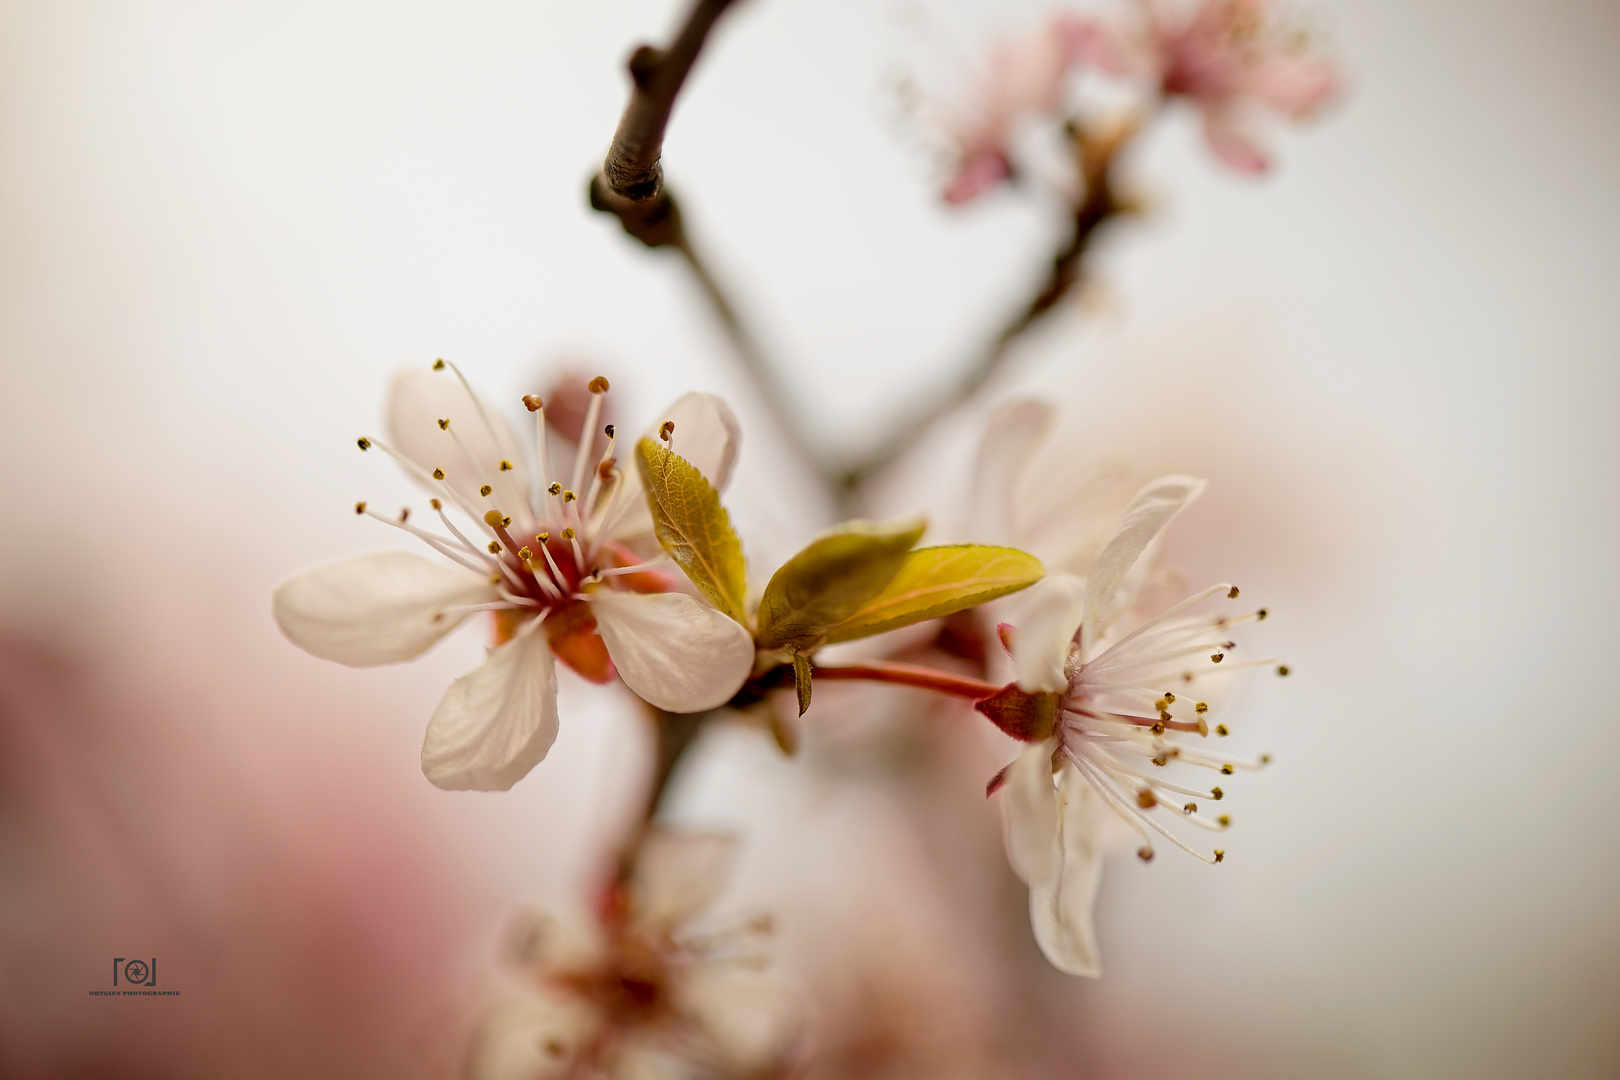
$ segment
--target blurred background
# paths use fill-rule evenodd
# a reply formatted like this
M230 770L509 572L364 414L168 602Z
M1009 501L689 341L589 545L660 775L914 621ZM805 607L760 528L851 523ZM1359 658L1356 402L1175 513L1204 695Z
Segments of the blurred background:
M1235 580L1274 613L1263 648L1286 654L1298 678L1254 684L1239 742L1277 759L1235 793L1228 862L1214 870L1172 853L1110 865L1098 909L1105 976L1080 984L1042 966L981 785L1011 751L970 714L911 723L904 692L861 714L819 694L797 760L743 726L714 731L674 792L679 819L745 830L748 850L731 902L781 914L783 959L812 986L828 1076L1604 1077L1620 1074L1620 834L1612 778L1620 731L1602 629L1614 620L1620 535L1620 208L1620 8L1599 0L1358 0L1314 7L1350 77L1344 101L1309 132L1268 132L1280 166L1260 182L1223 172L1184 115L1158 127L1128 165L1152 212L1106 235L1086 297L1029 337L983 406L1028 391L1064 403L1068 444L1143 474L1174 469L1211 477L1211 491L1175 525L1165 557L1188 581ZM283 641L269 617L269 590L295 569L400 540L350 507L413 498L385 459L355 452L397 367L454 358L483 391L513 405L563 370L610 376L619 417L637 427L685 389L723 392L741 414L746 440L729 502L756 570L793 551L830 513L786 451L681 265L632 243L583 199L625 101L628 49L667 36L684 6L669 0L441 4L0 1L0 1074L23 1077L454 1076L468 1022L503 983L496 942L519 901L575 906L643 783L647 732L620 695L562 677L563 731L550 758L508 795L442 794L419 775L418 740L443 686L478 662L483 635L468 629L413 665L357 672L314 660ZM1009 190L954 212L937 199L938 169L894 108L894 80L916 66L962 63L1054 10L1032 0L750 0L722 23L676 112L664 165L689 218L826 445L852 457L952 370L1041 277L1057 227L1053 205ZM883 487L873 512L929 510L945 530L977 512L966 469L986 409L954 416ZM96 999L113 957L154 957L170 999Z

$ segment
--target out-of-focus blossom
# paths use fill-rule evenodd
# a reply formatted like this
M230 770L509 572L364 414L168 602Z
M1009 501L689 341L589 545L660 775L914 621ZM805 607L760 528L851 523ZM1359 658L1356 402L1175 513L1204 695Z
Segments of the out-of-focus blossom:
M1085 576L1108 536L1110 527L1130 497L1122 469L1080 454L1065 453L1053 434L1060 413L1054 406L1036 399L1020 398L1001 405L992 413L979 446L974 468L971 496L973 539L1017 547L1038 557L1049 571Z
M1207 862L1221 862L1225 852L1202 853L1177 837L1158 817L1165 813L1218 832L1229 819L1201 817L1195 799L1222 799L1221 787L1195 788L1153 772L1174 763L1226 773L1253 766L1173 740L1171 733L1210 734L1208 702L1187 700L1207 675L1252 665L1222 664L1234 644L1226 635L1234 623L1266 617L1264 610L1238 618L1184 614L1196 604L1221 594L1235 599L1238 589L1226 584L1211 586L1125 633L1116 632L1117 614L1131 606L1118 596L1131 588L1131 570L1169 521L1204 488L1202 480L1168 475L1144 487L1119 519L1084 581L1071 575L1052 575L1041 584L1019 627L1008 632L1018 680L977 707L1011 735L1033 743L993 784L1005 787L1006 846L1013 869L1029 886L1032 924L1039 946L1054 966L1071 974L1095 976L1101 972L1091 913L1101 872L1102 826L1115 814L1141 834L1140 858L1153 857L1152 833Z
M398 662L418 656L475 612L492 612L495 643L483 665L453 682L430 719L422 749L422 769L432 783L446 789L506 790L545 757L557 733L555 657L595 683L619 677L642 698L665 711L690 712L715 707L730 698L748 674L755 654L749 631L699 598L676 591L654 563L641 563L635 554L651 527L638 475L617 465L614 428L607 425L605 450L596 456L597 422L607 380L593 380L590 407L568 485L553 476L548 459L543 402L524 398L538 425L534 461L526 461L511 430L475 397L457 371L455 380L444 374L404 373L393 384L388 412L391 443L361 437L361 450L376 445L437 496L429 501L443 531L421 528L406 511L389 518L359 502L355 510L412 533L444 558L437 561L395 551L367 554L297 575L276 588L272 609L285 636L316 656L356 666ZM717 486L726 483L735 455L737 425L722 400L693 393L677 401L660 419L680 424L684 452ZM446 510L447 502L468 519L460 528Z
M1010 145L1020 125L1029 119L1052 115L1061 106L1064 81L1074 67L1085 39L1070 16L1058 16L1027 36L1003 42L992 52L987 65L975 81L969 100L947 122L947 134L955 163L942 191L946 202L954 205L965 204L1014 175Z
M1199 111L1208 143L1221 160L1242 171L1259 172L1268 168L1268 156L1248 132L1247 114L1259 106L1301 120L1325 105L1339 90L1340 78L1336 65L1317 51L1305 30L1278 17L1270 0L1134 0L1133 11L1116 19L1076 18L1067 25L1075 53L1106 73L1151 81L1164 95L1183 97Z
M597 927L585 935L542 913L530 913L518 928L516 958L533 992L501 1003L486 1016L475 1039L467 1072L471 1080L548 1080L552 1078L654 1080L767 1078L787 1075L796 1056L800 1029L796 997L787 984L766 972L767 958L758 940L771 928L764 918L704 924L704 913L726 884L736 849L731 836L658 830L645 839L630 884L610 891Z

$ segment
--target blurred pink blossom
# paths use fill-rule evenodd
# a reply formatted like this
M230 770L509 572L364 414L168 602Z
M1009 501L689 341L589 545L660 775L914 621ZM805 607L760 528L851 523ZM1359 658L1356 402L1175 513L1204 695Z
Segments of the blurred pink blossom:
M945 202L955 205L967 203L1014 174L1009 145L1017 127L1024 119L1053 114L1061 104L1063 82L1080 57L1079 48L1089 40L1070 16L1056 16L1030 35L1002 42L992 53L987 67L978 78L971 104L948 123L948 133L955 155L955 165L942 190Z
M1299 26L1278 19L1269 0L1135 0L1135 13L1120 19L1075 18L1064 23L1071 53L1109 74L1152 80L1164 95L1184 97L1199 111L1209 145L1223 162L1246 172L1262 172L1270 165L1266 154L1248 132L1245 114L1258 105L1297 121L1320 109L1338 92L1341 79L1335 63L1313 50L1310 38Z
M601 1077L654 1080L707 1077L767 1078L790 1074L798 1043L798 1007L787 983L763 971L769 962L758 940L771 929L768 918L716 921L705 914L729 881L737 844L731 835L655 829L647 835L631 880L606 891L597 925L580 932L543 912L531 912L519 923L515 958L531 982L530 993L501 1002L487 1014L475 1040L466 1071L471 1080L582 1080Z

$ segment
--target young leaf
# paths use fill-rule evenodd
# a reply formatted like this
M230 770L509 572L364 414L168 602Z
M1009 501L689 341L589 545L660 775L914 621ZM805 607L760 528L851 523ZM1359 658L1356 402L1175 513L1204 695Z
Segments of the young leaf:
M717 492L700 472L686 460L648 437L637 443L636 456L653 520L655 534L661 545L715 607L746 626L746 569L740 544Z
M810 661L803 653L793 652L793 663L799 716L802 716L810 706L812 693L812 675Z
M976 545L948 545L911 550L899 571L881 593L830 630L825 638L828 643L852 640L960 611L1028 587L1043 576L1043 567L1033 556L1013 548Z
M758 644L763 648L813 648L831 627L841 622L881 593L900 569L926 525L919 519L884 523L851 520L819 536L780 567L767 585L758 607Z

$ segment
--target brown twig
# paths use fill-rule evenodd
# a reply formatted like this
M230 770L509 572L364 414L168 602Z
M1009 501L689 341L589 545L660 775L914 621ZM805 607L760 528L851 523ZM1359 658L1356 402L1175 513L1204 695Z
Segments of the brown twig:
M1118 194L1112 171L1125 144L1140 127L1135 121L1097 135L1072 122L1067 128L1083 180L1083 194L1074 207L1069 241L1053 256L1050 273L1032 298L992 340L986 351L947 392L929 403L908 420L893 426L887 439L856 464L845 470L840 479L841 497L846 506L854 502L865 482L892 463L940 418L969 400L1001 369L1009 354L1011 345L1073 290L1083 276L1084 260L1099 229L1114 218L1133 211L1135 206Z
M714 23L735 0L696 0L683 27L666 50L643 44L632 55L628 65L634 86L600 174L607 193L635 204L656 201L662 194L661 158L664 135L674 102Z
M697 0L673 43L665 51L645 45L636 49L628 64L634 88L601 171L592 180L589 191L590 206L599 211L616 215L625 231L650 248L670 248L679 253L711 305L738 358L771 413L774 421L805 465L831 486L834 475L785 404L789 397L776 368L768 359L687 233L678 203L664 186L661 159L664 134L676 98L714 23L735 0Z
M620 850L618 876L621 881L627 880L633 869L646 833L659 811L680 762L696 741L710 713L676 714L649 707L650 718L655 730L655 757L652 774L642 812Z

